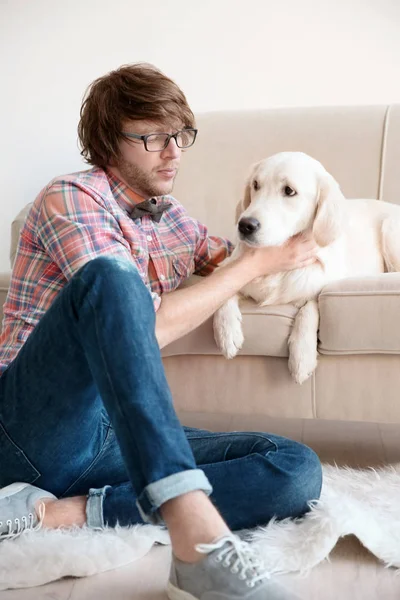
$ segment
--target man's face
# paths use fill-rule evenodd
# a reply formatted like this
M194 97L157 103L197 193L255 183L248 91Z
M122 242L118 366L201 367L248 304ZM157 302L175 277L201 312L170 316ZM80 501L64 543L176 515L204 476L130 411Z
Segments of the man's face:
M181 158L181 149L177 147L175 139L171 138L169 144L164 150L157 152L147 152L143 140L130 139L121 139L119 158L108 168L138 194L142 197L147 199L153 196L159 196L171 193ZM173 128L148 121L126 121L122 126L122 131L142 135L153 133L173 133L182 127Z

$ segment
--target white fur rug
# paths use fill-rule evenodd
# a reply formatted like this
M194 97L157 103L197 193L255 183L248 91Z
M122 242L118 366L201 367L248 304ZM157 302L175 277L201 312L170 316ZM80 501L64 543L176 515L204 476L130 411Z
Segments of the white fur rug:
M324 482L321 498L304 518L271 523L250 533L251 542L260 548L268 570L272 573L305 572L326 559L340 537L352 534L387 566L400 567L400 465L378 469L358 470L324 465ZM150 526L137 526L129 528L107 529L103 531L84 529L27 532L17 539L0 541L0 590L36 586L67 576L82 577L113 569L127 564L144 556L155 543L169 544L169 537L166 529Z

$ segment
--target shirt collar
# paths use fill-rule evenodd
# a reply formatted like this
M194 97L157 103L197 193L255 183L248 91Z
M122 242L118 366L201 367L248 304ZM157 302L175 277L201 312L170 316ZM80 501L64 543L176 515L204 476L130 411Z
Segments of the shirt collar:
M109 182L111 192L113 196L117 202L119 206L129 214L131 211L134 205L144 201L146 198L142 197L127 186L124 182L119 179L110 171L106 169L106 175Z

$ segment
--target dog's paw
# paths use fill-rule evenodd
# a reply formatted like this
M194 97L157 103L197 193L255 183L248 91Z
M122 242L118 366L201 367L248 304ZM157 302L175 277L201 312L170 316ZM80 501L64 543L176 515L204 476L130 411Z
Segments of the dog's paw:
M213 323L215 341L219 349L224 356L229 359L234 358L242 347L244 340L242 326L242 316L237 303L233 301L229 301L215 313Z
M240 323L236 323L233 329L228 333L227 331L222 337L221 344L219 347L222 353L226 358L231 359L235 357L243 345L244 339L241 325Z
M308 348L305 346L296 347L292 347L290 351L289 362L288 361L289 370L295 382L302 385L314 372L317 366L317 352L315 348Z

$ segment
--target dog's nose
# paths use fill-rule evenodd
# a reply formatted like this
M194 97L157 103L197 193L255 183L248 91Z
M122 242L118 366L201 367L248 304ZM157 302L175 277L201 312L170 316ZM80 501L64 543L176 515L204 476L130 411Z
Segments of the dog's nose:
M261 225L259 221L254 218L251 217L247 218L243 218L239 221L238 226L239 231L245 236L249 236L253 234L259 229Z

